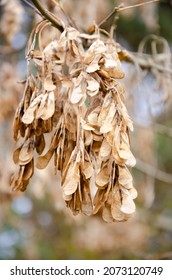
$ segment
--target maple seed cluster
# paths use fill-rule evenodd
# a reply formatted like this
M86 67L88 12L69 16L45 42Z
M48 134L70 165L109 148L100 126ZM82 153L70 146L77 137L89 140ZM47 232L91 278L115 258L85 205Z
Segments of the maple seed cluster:
M18 172L12 177L12 189L24 191L28 184L34 172L34 150L38 155L35 166L39 169L45 169L53 156L55 173L60 170L63 191L63 197L67 205L72 211L74 215L82 212L87 215L91 215L101 211L103 219L108 222L127 220L135 210L135 205L133 201L137 195L132 178L127 166L131 167L135 165L135 159L130 151L129 130L133 130L133 126L123 101L124 89L118 80L124 77L116 48L116 42L111 39L105 40L101 38L98 29L91 35L81 33L72 27L67 27L57 40L53 41L41 50L35 50L33 41L28 56L28 63L32 62L36 66L37 72L35 76L28 74L24 95L15 114L14 123L14 137L18 144L13 156L15 163L19 165ZM44 152L46 144L45 137L46 132L52 136L49 148Z

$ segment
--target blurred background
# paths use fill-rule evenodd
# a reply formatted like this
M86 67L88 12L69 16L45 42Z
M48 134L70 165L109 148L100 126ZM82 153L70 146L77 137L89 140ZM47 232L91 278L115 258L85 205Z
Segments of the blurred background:
M133 59L131 63L125 62L121 64L125 73L124 85L126 89L126 104L134 123L135 130L131 137L132 150L137 160L136 167L132 169L135 187L138 191L138 196L136 200L137 210L135 216L126 222L109 224L105 223L100 216L88 217L81 215L74 217L66 207L62 197L59 178L53 174L53 169L50 163L47 169L42 171L35 170L35 173L26 192L22 193L10 193L10 176L16 169L12 159L13 151L15 147L12 130L14 113L22 96L26 77L25 47L31 31L33 27L41 18L34 10L29 1L9 0L1 0L0 5L0 157L0 259L172 259L172 103L172 8L171 0L130 9L120 13L119 18L115 20L115 33L116 39L124 49L128 50ZM61 2L65 11L73 18L77 25L87 30L94 20L98 23L110 13L114 7L122 3L121 1L103 0L65 0ZM41 2L52 12L57 13L56 1L41 0ZM55 36L53 27L51 32L47 32L45 40L53 40ZM113 19L110 19L101 27L109 31ZM134 5L145 1L122 1L126 5Z

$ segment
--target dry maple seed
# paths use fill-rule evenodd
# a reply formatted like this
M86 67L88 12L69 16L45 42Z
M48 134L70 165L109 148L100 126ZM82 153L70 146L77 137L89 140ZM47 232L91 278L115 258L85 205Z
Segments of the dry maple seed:
M98 27L95 27L92 35L81 33L73 27L66 27L57 40L50 43L44 48L35 49L35 39L36 33L29 39L27 59L29 65L32 60L37 70L36 75L28 74L24 95L19 105L14 118L14 139L18 142L18 146L14 153L14 162L20 167L12 179L12 189L25 190L34 172L34 153L38 154L36 161L36 167L44 170L53 157L55 174L59 169L61 176L61 183L63 190L63 197L67 205L75 215L81 212L87 215L91 215L101 211L103 219L108 222L127 220L135 210L135 205L133 201L136 197L137 193L133 185L133 180L128 168L135 165L135 159L130 150L129 130L133 131L133 126L124 103L124 89L118 80L124 77L118 55L115 40L107 39L101 37ZM44 137L47 133L52 135L50 145L45 153L46 142ZM40 31L48 22L44 21L36 26L37 35Z

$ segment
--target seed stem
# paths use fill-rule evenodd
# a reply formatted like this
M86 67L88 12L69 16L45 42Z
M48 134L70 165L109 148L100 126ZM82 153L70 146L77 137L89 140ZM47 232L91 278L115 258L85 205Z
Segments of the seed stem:
M39 11L43 17L52 23L59 31L63 32L64 29L59 23L53 15L51 15L49 11L45 8L43 6L40 2L39 0L31 0L34 5Z
M98 25L99 28L101 26L113 16L114 16L118 13L129 9L139 7L144 5L153 3L161 1L159 0L153 0L151 1L145 2L134 5L129 6L125 7L121 6L121 5L117 7L114 7L114 8L111 13L106 16Z

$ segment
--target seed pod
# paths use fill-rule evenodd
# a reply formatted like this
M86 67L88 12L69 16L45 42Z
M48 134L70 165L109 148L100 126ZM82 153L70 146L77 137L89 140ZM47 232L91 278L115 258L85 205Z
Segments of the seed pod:
M127 220L135 210L135 205L133 201L138 194L133 186L132 176L127 167L136 164L130 149L129 130L133 130L133 125L123 101L125 92L118 79L124 78L119 59L115 41L102 39L97 26L94 30L95 34L84 34L72 27L67 26L57 40L53 41L45 47L41 46L38 50L33 50L32 35L28 48L28 64L33 61L37 72L34 79L30 74L27 78L27 84L23 98L16 112L14 120L14 139L22 138L21 145L16 149L13 155L14 162L19 165L19 170L12 178L12 188L24 191L34 171L34 151L38 154L36 161L36 168L45 169L54 155L54 172L61 171L61 184L63 191L63 197L67 205L75 215L82 212L86 215L92 215L100 211L104 220L108 222ZM45 134L50 134L51 142L48 147L45 141ZM41 29L44 23L37 26L35 37L38 32L41 39ZM45 148L46 152L42 155Z

